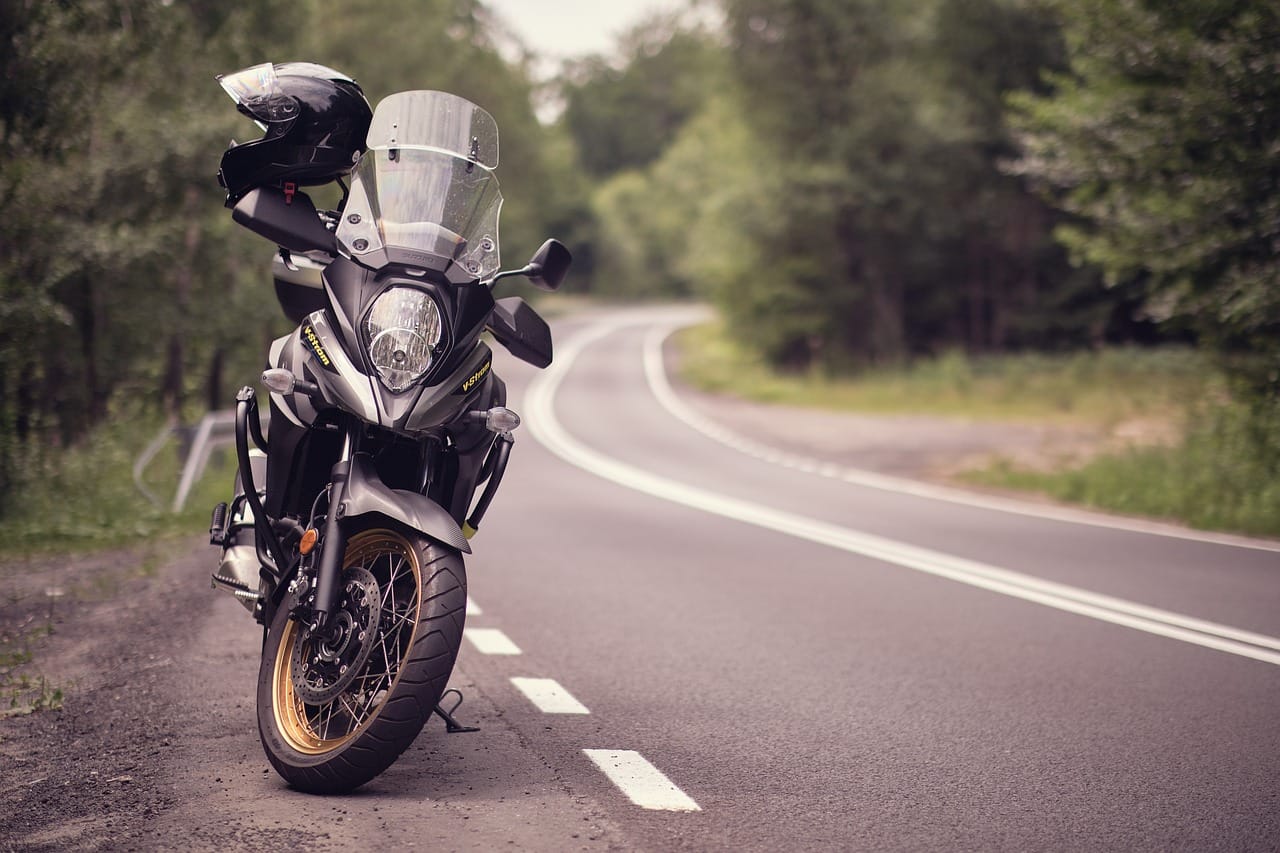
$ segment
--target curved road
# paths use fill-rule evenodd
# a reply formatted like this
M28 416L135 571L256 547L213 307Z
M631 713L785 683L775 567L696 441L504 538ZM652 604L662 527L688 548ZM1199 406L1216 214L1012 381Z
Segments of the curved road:
M467 693L458 715L482 732L448 736L436 721L384 776L347 798L314 798L290 792L268 768L257 741L252 704L258 633L237 603L201 588L214 559L207 549L173 562L160 575L174 607L111 618L142 637L173 630L155 619L181 620L192 641L129 675L155 713L132 753L133 813L116 823L76 803L86 779L60 766L4 792L21 807L83 809L60 823L0 839L16 846L113 846L105 828L141 847L429 848L455 850L1239 850L1280 848L1280 558L1275 545L962 496L774 453L690 411L665 383L660 342L691 310L676 308L592 313L557 324L557 362L543 374L498 352L496 365L525 421L502 493L477 537L468 570L473 608L453 684ZM60 737L126 738L128 715L108 727L71 714ZM94 701L130 701L121 674ZM95 779L121 771L95 764Z
M493 677L526 669L553 675L590 709L601 731L568 738L569 724L556 724L557 764L571 761L570 746L637 749L703 809L699 814L631 815L609 811L641 846L709 848L1086 849L1271 848L1280 842L1280 560L1272 544L1068 522L858 485L820 468L776 464L709 437L678 417L653 369L655 340L683 317L651 311L598 319L564 336L553 373L536 379L525 405L530 428L555 455L526 454L494 537L510 550L495 583L473 574L472 594L488 608L472 625L499 623L534 658L483 666ZM588 777L586 791L606 802L613 791ZM549 564L537 554L557 546L570 549Z

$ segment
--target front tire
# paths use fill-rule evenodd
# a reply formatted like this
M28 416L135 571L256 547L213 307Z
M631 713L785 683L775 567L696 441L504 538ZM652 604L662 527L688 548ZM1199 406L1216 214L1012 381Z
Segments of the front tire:
M305 661L312 660L317 642L305 627L289 615L297 601L291 592L277 611L263 649L257 694L259 732L266 754L278 773L293 787L311 793L336 793L351 790L380 774L410 745L430 716L446 686L460 646L466 607L466 580L462 554L420 536L382 527L355 532L349 539L342 563L345 588L366 595L377 616L366 616L359 605L352 608L356 630L368 624L372 649L351 657L354 674L335 681L336 695L314 688ZM376 602L373 598L371 579L376 582Z

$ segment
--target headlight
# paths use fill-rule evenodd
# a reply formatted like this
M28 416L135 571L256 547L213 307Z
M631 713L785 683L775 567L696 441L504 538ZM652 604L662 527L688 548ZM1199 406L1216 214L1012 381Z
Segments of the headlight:
M407 287L395 287L389 289L376 299L365 322L369 355L383 382L391 391L400 392L425 373L432 364L434 350L441 338L442 329L441 314L435 301L422 291Z

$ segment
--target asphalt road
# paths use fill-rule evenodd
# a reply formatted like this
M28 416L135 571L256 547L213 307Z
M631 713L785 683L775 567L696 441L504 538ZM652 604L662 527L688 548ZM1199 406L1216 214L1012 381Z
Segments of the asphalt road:
M136 786L126 820L114 823L100 783L59 765L37 784L0 791L27 814L43 800L62 815L1 826L13 846L90 847L126 838L131 846L351 848L709 850L1263 850L1280 848L1280 560L1275 545L1194 534L922 490L812 460L773 454L747 436L726 435L670 394L661 371L663 334L688 316L683 308L594 314L557 324L557 364L545 374L500 355L496 365L524 419L505 484L478 536L468 566L473 611L453 682L467 697L458 714L480 733L448 736L435 721L388 772L350 797L318 798L292 793L268 770L254 731L252 700L259 634L240 606L202 585L214 555L204 550L170 562L136 601L164 594L198 616L159 616L143 607L115 623L152 641L180 623L186 638L160 663L135 665L147 686L133 713L153 711L146 737L172 746L129 753ZM127 714L107 727L70 702L69 723L45 722L47 738L120 739ZM131 691L121 684L107 691L126 704Z

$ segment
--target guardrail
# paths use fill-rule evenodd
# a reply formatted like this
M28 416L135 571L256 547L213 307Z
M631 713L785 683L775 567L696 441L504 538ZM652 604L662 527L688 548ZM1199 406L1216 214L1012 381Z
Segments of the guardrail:
M182 510L191 490L203 474L213 451L223 446L235 444L235 410L223 410L206 414L193 429L167 426L155 437L135 462L133 469L133 479L138 489L156 506L162 506L162 501L145 484L142 479L145 469L170 439L189 430L191 437L179 482L170 507L172 513L177 513Z

